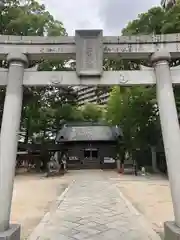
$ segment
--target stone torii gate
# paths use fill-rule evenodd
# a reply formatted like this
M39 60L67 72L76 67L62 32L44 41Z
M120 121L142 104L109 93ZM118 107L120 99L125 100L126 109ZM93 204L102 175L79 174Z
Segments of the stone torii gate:
M9 225L15 168L15 164L17 148L17 141L20 122L23 93L23 86L41 86L52 85L56 86L67 85L120 85L124 86L143 85L152 85L156 84L157 96L166 157L174 210L175 222L165 222L165 236L166 240L173 240L180 235L180 132L172 84L180 84L180 67L170 68L169 61L173 58L180 58L180 34L165 35L139 36L103 37L102 30L77 30L75 37L31 37L9 36L0 36L0 60L8 60L9 68L0 70L0 86L6 86L6 93L1 130L0 153L0 239L20 239L20 227L17 225ZM76 72L38 72L34 69L28 69L28 60L40 60L42 59L76 59ZM103 71L103 58L124 59L149 59L152 63L152 68L144 68L138 71Z

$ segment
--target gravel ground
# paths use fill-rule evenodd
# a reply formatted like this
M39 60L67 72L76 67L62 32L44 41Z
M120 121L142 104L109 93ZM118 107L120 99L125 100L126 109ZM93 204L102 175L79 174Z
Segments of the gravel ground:
M21 224L22 228L21 229L21 238L26 240L36 226L40 221L47 211L48 212L50 210L50 206L52 207L53 203L56 199L64 190L68 186L69 182L67 177L61 176L48 178L43 177L43 175L36 175L30 174L32 175L20 175L15 177L14 191L12 204L11 221L12 222Z
M165 221L174 220L174 216L171 196L170 192L169 183L167 179L163 177L158 175L154 176L143 177L143 176L138 177L130 175L115 175L111 177L115 182L118 187L122 192L140 212L145 216L148 221L152 223L154 230L159 233L160 236L163 237L164 228L163 225Z

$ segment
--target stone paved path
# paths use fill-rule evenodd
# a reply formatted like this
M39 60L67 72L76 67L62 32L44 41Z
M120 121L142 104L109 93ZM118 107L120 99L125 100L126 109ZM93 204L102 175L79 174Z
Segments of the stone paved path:
M80 171L74 175L74 181L62 198L61 196L57 202L54 211L46 215L42 221L31 235L30 240L93 240L147 240L151 239L155 240L159 240L159 237L145 221L144 217L135 210L132 206L123 196L111 181L106 174L101 171Z

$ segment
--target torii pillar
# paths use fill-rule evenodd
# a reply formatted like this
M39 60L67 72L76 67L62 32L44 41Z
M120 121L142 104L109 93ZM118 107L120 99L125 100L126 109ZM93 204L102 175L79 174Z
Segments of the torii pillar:
M22 106L23 92L23 86L24 68L28 65L28 61L27 57L19 52L13 52L8 55L7 59L9 66L6 94L5 99L1 130L0 151L0 240L6 240L4 239L13 240L20 240L20 225L9 225L10 218L12 197L13 191L13 187L15 171L16 158L18 139L18 135L20 123Z
M156 82L157 99L159 110L163 139L166 158L171 191L175 220L174 222L165 222L165 240L175 240L180 239L180 131L178 118L173 89L172 83L172 79L169 64L169 62L171 59L170 53L163 50L161 50L152 54L151 60L153 64L157 83Z

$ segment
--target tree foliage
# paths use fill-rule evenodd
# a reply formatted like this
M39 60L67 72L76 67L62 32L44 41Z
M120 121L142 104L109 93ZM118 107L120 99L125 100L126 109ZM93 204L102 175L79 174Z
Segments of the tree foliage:
M107 119L110 123L119 125L123 128L125 144L128 149L139 148L150 145L157 145L159 141L161 141L160 125L159 120L158 109L156 101L155 89L147 87L124 88L114 87L109 100L107 108ZM155 7L150 9L146 12L138 15L138 18L128 23L126 27L122 30L122 34L127 36L136 35L144 35L149 34L153 35L157 34L178 33L180 32L180 27L179 23L180 15L180 1L178 1L176 5L169 9L164 9L160 7ZM133 61L131 60L107 61L105 65L107 69L115 69L130 70L139 69L140 64L149 64L148 62L140 61ZM176 86L175 93L178 110L180 105L179 102L179 90ZM172 66L179 65L179 59L174 59L171 64Z
M89 103L85 105L81 108L83 119L86 121L97 122L102 121L103 115L103 107L100 106L96 104Z
M43 140L47 139L61 126L61 122L69 119L69 113L72 112L72 106L76 104L76 100L77 96L72 87L64 87L58 88L51 86L44 88L24 88L24 94L21 127L21 132L24 137L25 142L31 141L35 136ZM67 34L62 22L56 20L46 9L44 4L41 4L34 0L3 0L3 4L0 5L1 14L0 29L0 34L10 35L31 36L58 36L67 35ZM66 61L48 61L44 59L38 62L30 62L30 67L37 65L39 71L48 71L71 70L66 65ZM4 90L1 91L0 106L3 111ZM1 67L6 67L6 62L1 62Z
M146 12L138 15L138 18L134 20L129 22L127 26L122 30L122 34L125 35L130 35L145 34L143 35L150 34L162 34L179 33L180 31L179 21L180 17L180 1L177 1L177 2L172 8L168 9L164 9L160 7L155 7L150 9Z
M34 0L3 0L1 5L1 9L0 34L10 35L31 36L42 36L46 35L55 36L65 35L66 33L65 29L62 22L55 20L53 16L47 11L44 4L40 4Z
M154 93L153 89L149 89L144 87L126 88L118 87L114 87L113 89L108 103L106 117L109 123L113 125L118 125L122 128L124 136L124 140L126 148L130 150L134 148L138 148L153 144L155 144L155 139L153 138L155 129L154 127L158 116L157 111L157 107L152 100L152 96Z

